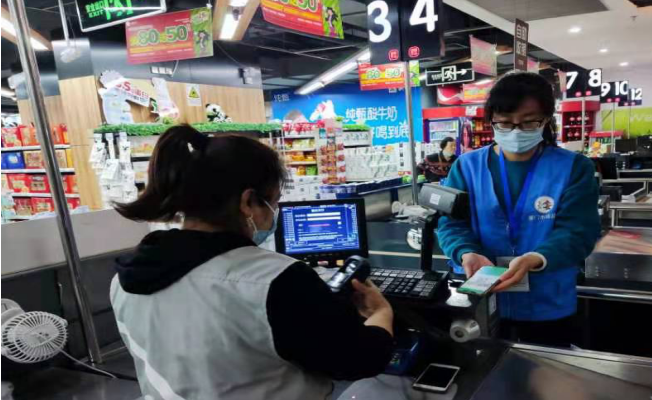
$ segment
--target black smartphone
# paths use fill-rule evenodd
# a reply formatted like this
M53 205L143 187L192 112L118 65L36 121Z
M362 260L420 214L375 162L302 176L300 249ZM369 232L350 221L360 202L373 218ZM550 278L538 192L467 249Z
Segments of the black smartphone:
M435 392L446 392L453 382L461 367L441 364L433 364L435 363L429 365L426 369L413 383L413 388L419 390Z
M367 259L359 256L350 256L345 262L338 272L337 272L326 282L333 293L344 293L352 290L351 281L356 278L358 281L363 282L367 279L370 274L371 267Z

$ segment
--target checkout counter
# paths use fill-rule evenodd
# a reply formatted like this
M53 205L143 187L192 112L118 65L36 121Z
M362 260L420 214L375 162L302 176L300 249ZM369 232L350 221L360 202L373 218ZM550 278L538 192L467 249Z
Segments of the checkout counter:
M415 314L403 313L400 304L396 304L397 323L404 328L415 328L424 339L412 366L402 375L385 374L355 382L336 382L332 399L443 399L466 400L523 399L579 399L583 400L604 399L650 400L652 396L652 358L614 354L606 351L568 350L504 342L489 334L461 343L454 341L447 331L450 321L441 323L445 319L454 319L457 311L450 311L446 318L435 308L419 307ZM119 378L114 380L74 369L72 365L47 365L35 372L23 375L15 381L15 400L68 399L88 400L105 399L136 400L140 395L131 356L119 347L119 342L99 367L116 374ZM396 268L419 271L423 254L409 245L407 240L414 225L406 221L367 222L370 262L377 268ZM607 299L619 304L626 302L646 307L644 314L638 314L639 321L649 315L652 302L652 287L648 290L646 285L632 287L626 279L615 278L623 285L612 285L613 279L601 279L605 274L599 269L587 269L592 276L578 285L580 296L597 301ZM459 366L461 370L449 392L441 394L416 391L412 388L413 380L430 362ZM429 258L435 270L448 271L447 260L434 242ZM640 330L634 342L649 342L649 330ZM14 271L3 272L3 290L6 282L17 278ZM80 220L79 232L93 227L105 230L103 226L87 224ZM92 286L107 286L112 275L107 275L104 282L94 281ZM491 316L492 312L481 308L479 304L473 307L471 314L479 310ZM613 244L609 241L602 250L610 251ZM455 296L455 287L449 287L451 298ZM137 236L141 237L147 231L139 228ZM482 326L490 324L491 318L483 322L478 318ZM624 278L635 276L623 270ZM103 308L101 317L106 317L107 311ZM22 270L18 278L30 271ZM93 235L88 231L88 238L92 241ZM439 325L439 330L428 328ZM73 321L77 317L65 316ZM42 267L32 272L43 271ZM125 247L121 241L119 248Z

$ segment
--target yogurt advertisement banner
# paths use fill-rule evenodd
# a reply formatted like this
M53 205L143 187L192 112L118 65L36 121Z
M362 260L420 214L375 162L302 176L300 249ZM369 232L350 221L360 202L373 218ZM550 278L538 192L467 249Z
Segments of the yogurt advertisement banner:
M324 116L342 116L344 124L353 124L362 123L371 127L373 145L384 145L408 141L408 134L407 113L405 103L405 93L401 90L390 91L386 90L380 90L372 92L361 91L357 84L346 84L342 85L330 85L310 95L304 96L295 94L293 89L272 91L272 108L273 118L283 120L295 120L303 118L311 122L317 121ZM421 141L423 136L423 127L421 111L421 88L413 88L413 110L415 140Z
M179 60L213 56L212 19L211 11L207 8L196 9L164 14L130 21L126 23L126 31L128 55L128 63L137 64Z
M268 22L285 28L320 36L330 37L342 39L344 37L342 25L342 18L338 0L261 0L261 5L264 19Z

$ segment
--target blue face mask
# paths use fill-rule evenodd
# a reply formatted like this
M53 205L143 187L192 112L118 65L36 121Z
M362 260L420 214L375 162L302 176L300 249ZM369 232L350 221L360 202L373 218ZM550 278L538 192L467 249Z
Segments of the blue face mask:
M272 225L269 230L258 230L254 221L252 217L248 217L247 221L249 225L253 230L253 234L252 241L257 245L261 245L268 237L274 233L277 227L277 221L278 217L279 209L274 210L271 206L267 201L263 200L268 208L273 212L273 220Z
M544 126L534 131L523 131L516 128L508 132L504 132L494 129L494 140L499 145L502 150L512 153L523 153L532 149L543 141L543 134Z

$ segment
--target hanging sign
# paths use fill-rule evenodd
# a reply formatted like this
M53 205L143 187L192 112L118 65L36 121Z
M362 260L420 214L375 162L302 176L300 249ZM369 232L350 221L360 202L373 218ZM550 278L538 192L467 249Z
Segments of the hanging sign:
M475 79L475 75L471 61L462 63L444 66L438 68L426 70L426 86L432 86L449 84L473 81Z
M108 70L101 74L99 79L105 89L100 89L101 95L105 91L114 91L124 96L125 101L126 100L149 108L150 98L149 94L133 85L129 80L125 78L117 71Z
M128 21L153 15L164 13L166 10L166 0L76 0L77 11L79 18L82 32L87 32L112 26L124 23Z
M566 72L566 82L565 89L567 98L579 97L594 96L601 94L602 80L602 70L598 68L589 70L570 71Z
M493 80L485 83L479 83L463 84L463 103L484 103L488 98L491 90L494 84Z
M131 64L137 64L179 60L213 56L212 19L212 14L209 8L197 8L199 9L186 10L153 17L142 18L134 21L127 22L126 26L127 48L128 52L127 61Z
M493 76L497 76L497 64L496 45L478 39L470 35L471 58L474 71L485 75Z
M442 19L442 5L440 0L372 0L367 4L368 26L369 39L372 56L371 63L375 65L399 61L407 61L440 56L444 54L443 32L440 23Z
M628 81L624 80L625 81L607 82L603 82L601 86L600 101L602 103L613 103L618 104L627 101L629 96L629 92Z
M199 84L185 84L187 104L189 106L202 106L200 88Z
M343 39L342 17L339 4L339 0L262 0L261 5L263 17L267 22L289 29L315 35Z
M623 102L619 103L619 106L633 106L642 105L642 88L630 88L628 98Z
M537 61L528 57L527 60L527 72L537 73L538 74L540 69L540 65L539 61Z
M515 19L514 48L514 69L520 71L528 71L527 64L528 42L529 25L525 22L519 19Z
M156 77L151 79L152 83L156 91L157 103L157 111L160 118L168 117L173 119L177 119L180 113L178 108L172 99L169 93L166 80L162 78Z
M358 67L360 83L360 89L364 91L368 90L395 89L403 88L405 79L403 63L397 63L378 65L372 65L368 62L360 62ZM412 79L412 86L420 86L419 75L419 66L418 62L410 62L410 75Z

